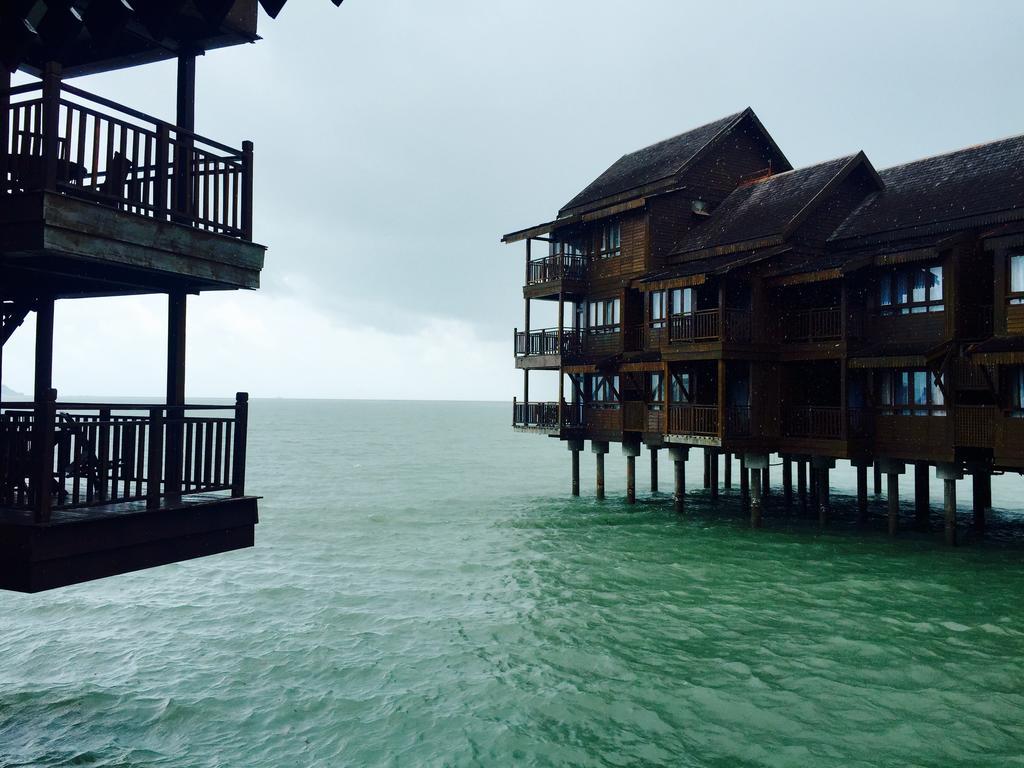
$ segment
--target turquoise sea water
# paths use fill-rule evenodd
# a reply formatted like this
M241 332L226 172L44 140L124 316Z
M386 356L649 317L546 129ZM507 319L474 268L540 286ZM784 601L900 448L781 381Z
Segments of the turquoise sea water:
M512 433L506 404L254 401L250 434L249 489L263 495L257 548L31 596L0 593L0 766L631 766L990 766L1024 764L1024 516L1024 482L1004 476L993 486L996 517L989 539L950 550L935 536L906 533L892 541L883 533L884 499L876 500L871 530L859 533L851 523L852 473L834 472L836 522L826 533L770 496L763 530L751 532L733 494L713 505L696 489L684 517L674 514L669 494L650 495L646 456L638 462L638 505L624 505L624 463L615 446L608 458L608 501L593 500L593 459L583 454L583 498L569 498L569 453L555 440ZM690 484L701 477L699 456L687 467ZM662 490L670 490L670 464L662 458ZM960 495L965 524L969 502L966 484Z

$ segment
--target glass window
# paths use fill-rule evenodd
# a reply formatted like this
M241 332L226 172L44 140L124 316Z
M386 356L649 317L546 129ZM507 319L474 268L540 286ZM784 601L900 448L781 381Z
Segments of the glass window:
M1011 255L1009 261L1009 289L1011 294L1021 294L1015 296L1011 295L1009 302L1012 304L1024 304L1024 253Z
M878 390L878 402L882 413L886 415L922 416L933 415L941 416L946 415L943 392L939 385L939 380L931 371L919 370L897 370L893 371L880 371L877 378Z
M686 403L691 402L692 396L692 389L690 375L689 373L676 373L670 377L670 402L675 403Z
M600 254L600 258L611 258L621 255L621 228L618 222L606 223L602 228L602 234Z
M664 386L663 375L660 373L650 373L648 376L648 403L656 410L661 408L664 402Z
M652 328L663 328L666 315L666 294L662 291L658 291L650 294L650 319Z
M693 312L693 292L692 288L684 288L682 289L672 289L670 296L670 303L669 312L673 315L688 314Z
M883 315L905 315L944 311L942 265L929 267L901 267L881 275L879 286L879 303Z

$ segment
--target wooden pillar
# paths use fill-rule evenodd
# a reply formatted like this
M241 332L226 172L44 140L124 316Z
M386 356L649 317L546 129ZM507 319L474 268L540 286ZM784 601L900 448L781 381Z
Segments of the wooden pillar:
M956 480L952 478L947 478L943 480L944 484L944 517L945 541L947 545L954 546L956 542Z
M674 466L674 488L673 501L676 512L680 512L684 511L685 498L685 466L688 455L688 448L684 447L673 446L668 450Z
M38 404L45 401L47 395L53 387L52 375L53 369L54 314L55 304L53 297L46 297L38 300L36 304L35 364L34 377L34 402Z
M559 429L563 429L564 421L563 405L564 401L564 368L565 360L563 355L559 352L558 385L558 397L557 408ZM563 346L564 316L564 292L560 289L558 304L557 349L562 350Z
M985 486L991 482L991 476L989 473L982 471L976 471L972 473L972 493L973 515L973 524L975 531L979 534L983 533L985 528L986 498L986 490L990 491L990 485L987 490Z
M762 505L761 482L764 473L760 469L752 468L750 471L750 495L751 527L758 528L762 526Z
M710 449L706 455L709 461L709 488L711 500L717 500L719 493L719 456L717 451Z
M171 501L180 500L182 487L182 468L184 444L184 421L186 353L187 298L183 291L176 291L168 294L167 382L166 397L167 410L165 451L165 495Z
M192 133L195 129L195 107L196 57L194 53L180 53L177 62L176 115L175 122L177 126L186 130L176 137L178 141L174 153L176 159L180 155L191 159L194 143ZM174 207L182 221L190 222L194 207L192 173L194 164L190 161L181 163L176 160L174 167L173 193Z
M626 500L628 504L634 504L636 500L636 484L635 457L631 455L626 455L626 474L627 496Z
M819 525L823 526L827 525L830 513L829 476L829 468L823 467L818 470L819 480L819 497L818 501L819 517Z
M42 523L49 522L52 508L53 460L53 446L56 412L56 392L52 387L54 320L54 298L46 297L38 301L36 308L34 407L32 432L33 456L30 485L33 494L34 516L35 522Z
M914 465L915 497L915 526L916 530L924 532L929 529L929 514L930 510L929 495L929 464L917 461Z
M797 473L798 497L801 507L806 508L808 498L807 477L808 462L802 459L797 461Z
M878 497L882 492L882 475L881 468L877 460L873 464L873 494Z
M0 142L0 193L6 192L7 188L8 160L9 147L8 142L10 127L10 93L11 75L7 68L0 66L0 137L4 137ZM0 352L2 352L2 345L0 345Z
M658 449L654 446L649 449L650 457L651 493L658 493Z
M571 473L572 471L571 482L572 496L576 497L580 496L580 449L571 449Z
M857 500L858 522L860 525L866 524L868 519L867 491L867 467L862 464L856 465L857 487Z
M783 457L783 463L782 467L783 475L783 491L785 504L789 507L792 503L793 498L792 479L792 460L788 457Z
M605 478L604 457L604 453L595 453L596 469L596 495L597 499L605 499Z
M740 459L740 480L741 502L746 503L749 498L749 473L747 469L745 457L741 456Z
M710 456L711 450L708 448L703 448L703 486L705 489L709 489L711 485L711 463Z
M62 69L59 63L51 61L45 64L42 76L42 95L41 114L43 177L43 189L56 191L58 174L60 115L61 81ZM5 134L3 140L8 141Z
M895 472L889 472L887 475L887 492L888 514L888 531L890 535L894 535L898 532L899 518L899 474Z
M770 495L771 491L770 470L769 466L765 466L762 470L762 494L765 498Z
M724 475L723 484L725 489L731 490L732 486L732 472L733 454L726 452L724 455Z
M819 506L819 480L817 472L814 471L813 462L808 462L808 471L809 499L812 512Z

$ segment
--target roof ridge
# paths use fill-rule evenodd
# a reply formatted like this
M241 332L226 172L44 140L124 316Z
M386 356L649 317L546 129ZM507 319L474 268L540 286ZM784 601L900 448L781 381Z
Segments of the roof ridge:
M1024 133L1008 135L988 141L969 145L964 147L944 152L940 152L900 163L881 169L880 173L891 170L902 168L931 160L947 157L1011 141L1015 141L1024 140Z

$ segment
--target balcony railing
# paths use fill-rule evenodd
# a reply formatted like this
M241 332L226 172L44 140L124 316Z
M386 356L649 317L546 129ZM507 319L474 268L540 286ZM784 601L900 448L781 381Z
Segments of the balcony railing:
M813 308L792 312L785 318L784 335L786 341L795 342L812 342L841 339L843 334L842 313L840 307L836 306Z
M749 342L752 338L752 328L751 313L746 310L716 308L672 316L669 322L669 341L675 343L719 341Z
M12 87L10 108L0 116L0 191L11 193L43 190L59 192L122 211L247 240L252 238L253 157L251 141L238 150L64 83L48 79L41 83Z
M782 409L782 418L781 431L784 436L794 438L842 440L869 436L874 423L873 412L866 409L848 408L846 412L846 421L844 425L843 408L836 406L789 406Z
M976 405L958 405L954 410L954 435L955 445L962 447L989 448L993 446L995 440L996 426L1000 411L996 406Z
M571 281L584 281L586 278L587 260L586 256L560 255L553 255L529 261L528 265L527 284L532 285L562 280Z
M36 522L48 522L52 510L70 509L125 502L144 502L148 508L159 508L164 501L177 501L184 495L228 491L234 496L244 496L248 401L241 393L233 405L156 405L57 403L53 400L40 403L4 403L0 418L0 507L32 511Z
M582 346L582 335L578 329L562 329L561 333L556 329L548 329L532 330L528 333L517 329L514 333L515 356L526 356L569 355L579 354Z
M555 430L559 428L559 408L557 402L520 402L514 399L513 406L513 426L517 427ZM573 427L581 425L582 416L579 404L563 403L561 427Z
M719 409L717 405L672 404L669 409L669 434L681 434L717 436L719 432Z

